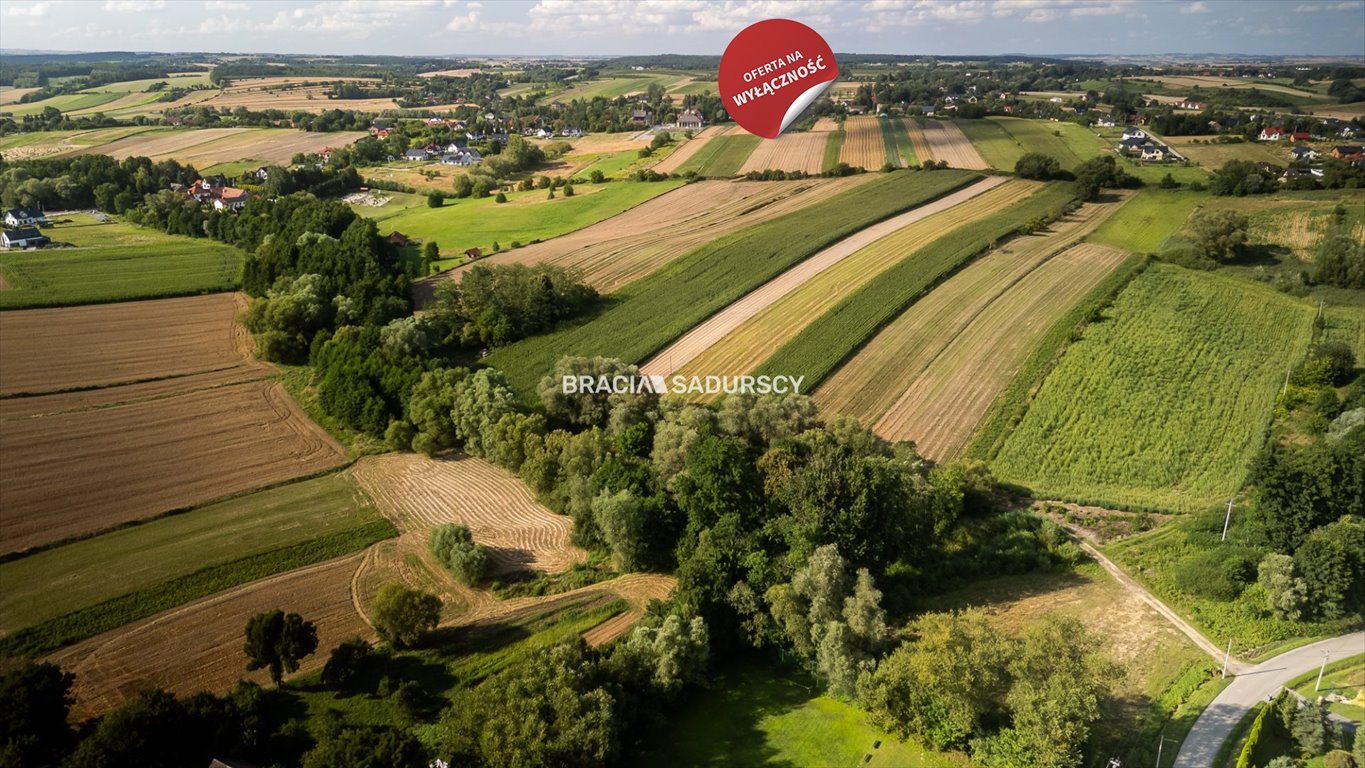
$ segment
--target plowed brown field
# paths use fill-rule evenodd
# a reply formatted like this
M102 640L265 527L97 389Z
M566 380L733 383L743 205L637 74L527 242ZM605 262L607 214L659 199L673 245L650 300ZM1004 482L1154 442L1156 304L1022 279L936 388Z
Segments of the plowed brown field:
M606 294L652 272L672 260L716 238L827 199L868 181L870 176L860 175L834 179L814 179L797 182L746 182L706 181L690 184L660 196L605 221L547 241L491 256L477 262L483 264L524 264L549 263L580 271L587 282ZM465 267L460 267L416 283L413 289L419 304L429 300L435 285L447 279L460 279Z
M404 531L416 531L424 541L431 528L444 523L457 523L468 526L477 542L489 547L500 572L509 572L528 568L550 572L566 571L573 563L587 559L585 552L569 543L572 519L554 513L539 504L519 478L482 459L433 460L417 454L391 454L363 459L352 469L357 479L372 496L383 513Z
M68 647L48 658L76 676L73 718L82 719L119 706L145 687L160 687L181 695L206 690L222 692L244 677L268 685L267 671L247 672L242 632L250 616L276 609L299 613L317 626L319 652L303 660L299 668L305 673L323 666L329 649L355 635L374 640L374 635L356 611L351 589L353 576L364 555L359 553L244 585Z
M844 123L845 137L840 154L840 161L852 166L861 167L870 170L877 170L887 163L887 159L884 141L878 117L849 117Z
M769 170L798 171L818 175L821 171L825 147L829 137L828 132L784 133L776 139L761 141L740 169L741 174L757 171Z
M954 122L939 120L925 120L922 126L923 137L934 159L947 161L950 167L977 170L985 170L988 166L967 137ZM918 147L920 143L917 136L911 135L912 142Z
M11 311L4 313L0 328L0 394L52 392L182 376L193 373L239 368L267 370L252 359L252 341L243 327L235 321L236 314L246 307L243 294L219 294L203 296L64 308Z
M94 532L339 465L345 460L345 450L311 422L278 384L261 381L112 406L0 421L0 486L3 490L5 524L0 530L0 553L14 552Z
M727 132L732 126L717 126L713 125L706 128L683 144L652 168L657 172L666 174L674 172L692 157L711 139Z

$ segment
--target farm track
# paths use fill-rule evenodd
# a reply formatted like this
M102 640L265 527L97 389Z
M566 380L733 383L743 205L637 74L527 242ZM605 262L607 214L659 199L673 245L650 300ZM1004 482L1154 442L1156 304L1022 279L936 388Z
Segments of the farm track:
M405 532L417 532L424 541L432 528L445 523L468 525L477 542L490 548L494 563L502 573L531 569L555 573L586 559L586 552L568 543L573 521L538 504L519 478L482 459L434 460L415 454L390 454L362 459L350 471L388 517Z
M694 156L713 138L725 134L731 126L717 126L713 125L706 128L695 136L685 142L673 152L654 166L653 171L666 174L673 173Z
M819 387L814 396L823 412L850 415L869 425L878 423L902 398L909 382L917 381L962 331L995 301L1050 258L1082 239L1109 217L1123 203L1105 203L1085 206L1054 224L1046 233L1017 237L976 260L930 292L884 328Z
M845 139L841 149L839 160L851 166L872 170L880 169L886 162L885 145L878 117L850 117L844 121Z
M7 458L0 466L0 486L5 488L5 526L0 532L0 552L13 552L87 534L334 467L345 461L345 450L306 417L278 383L259 381L103 408L0 421L0 450Z
M252 359L252 339L235 318L246 307L246 296L236 293L62 308L6 311L0 324L0 347L5 351L0 363L0 398L21 393L47 393L153 380L236 367L263 371L274 370Z
M938 120L925 120L922 126L923 137L934 159L947 161L949 167L982 170L989 167L959 127L953 122ZM912 141L918 148L920 144L913 135Z
M579 271L585 280L600 292L609 293L621 288L714 239L834 197L867 181L867 176L852 176L839 179L817 179L794 182L744 182L706 181L687 185L655 198L610 219L552 239L481 259L478 264L527 264L549 263ZM445 280L459 280L468 264L413 284L419 306L430 301L436 285Z
M990 176L946 196L858 232L807 259L720 311L659 352L641 368L648 375L667 375L680 371L687 375L722 373L735 376L756 368L775 349L815 321L832 306L892 264L911 255L914 249L942 235L945 227L964 223L976 215L984 215L1032 192L1038 185Z
M761 141L740 169L741 174L757 171L771 170L796 171L812 174L820 174L828 133L805 132L799 133L782 134L777 139Z

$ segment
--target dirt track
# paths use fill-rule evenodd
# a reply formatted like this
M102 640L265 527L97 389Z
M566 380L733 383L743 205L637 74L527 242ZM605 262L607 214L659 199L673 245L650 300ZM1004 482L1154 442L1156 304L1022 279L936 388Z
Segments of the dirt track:
M602 222L550 240L481 259L478 264L525 264L550 263L580 271L584 279L604 294L614 291L713 239L811 205L866 182L870 177L865 175L831 179L817 179L789 182L754 182L702 181L676 189ZM419 306L429 301L435 286L446 279L460 279L466 265L413 284Z
M648 375L670 375L689 363L767 307L798 288L813 277L873 242L929 216L946 210L1005 182L1004 177L991 177L972 184L963 189L864 229L826 248L756 289L709 318L659 352L642 366L642 372Z

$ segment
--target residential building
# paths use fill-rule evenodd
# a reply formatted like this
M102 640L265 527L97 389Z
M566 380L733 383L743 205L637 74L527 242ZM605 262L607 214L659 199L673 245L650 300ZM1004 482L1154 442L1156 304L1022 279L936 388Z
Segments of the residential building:
M4 212L4 224L9 227L26 227L45 222L45 214L40 210L24 207L15 207Z
M1268 126L1263 128L1257 139L1261 141L1278 141L1284 138L1285 133L1283 129L1277 126Z
M50 239L43 235L36 227L24 227L19 229L5 230L0 234L0 245L6 248L22 248L43 246L49 243Z

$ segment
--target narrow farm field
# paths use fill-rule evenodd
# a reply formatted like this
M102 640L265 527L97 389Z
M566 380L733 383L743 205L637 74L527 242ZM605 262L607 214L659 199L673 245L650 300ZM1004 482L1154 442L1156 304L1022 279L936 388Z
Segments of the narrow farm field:
M170 129L153 126L120 126L116 127L68 131L41 131L11 134L0 139L0 153L9 161L25 160L61 154L89 147L98 147L129 136L163 132Z
M0 106L5 106L14 104L18 104L21 98L29 93L39 90L37 87L17 88L8 86L0 86Z
M174 102L148 104L141 114L152 114L189 106L203 106L214 109L244 107L256 111L276 109L288 112L301 111L315 114L334 109L345 109L376 113L399 108L394 98L330 99L328 93L336 81L357 82L377 82L377 78L293 76L287 77L240 78L219 90L195 91ZM446 111L456 109L454 104L430 106L432 111ZM129 118L136 114L125 113Z
M247 672L242 633L248 619L255 614L276 609L299 613L316 625L319 649L328 649L356 635L374 641L374 633L358 613L352 592L352 579L365 555L357 553L252 582L72 645L47 657L75 675L73 718L80 720L122 705L139 691L156 686L180 695L206 690L223 692L241 678L268 685L268 671ZM326 653L316 653L300 662L300 675L320 668L326 660Z
M385 523L371 502L349 476L333 474L260 491L50 549L0 564L0 577L9 587L0 597L0 630L10 642L15 631L49 622L58 635L105 630L245 582L363 548L392 528ZM60 617L70 617L71 622L52 622Z
M950 167L983 170L990 167L973 146L956 122L940 120L927 120L922 123L922 132L930 152L936 160L946 161Z
M1341 342L1350 346L1355 353L1357 361L1365 360L1365 306L1334 305L1325 307L1323 312L1324 326L1322 331L1324 340Z
M555 97L566 104L576 99L587 100L600 96L610 99L637 93L644 93L651 84L659 84L665 88L690 82L691 78L686 73L673 71L635 72L623 70L606 73L601 77L574 86Z
M1136 197L1103 224L1088 238L1089 242L1111 246L1137 253L1152 253L1160 251L1167 240L1179 230L1190 215L1200 203L1209 199L1207 195L1198 192L1153 190L1140 190Z
M822 163L822 171L831 171L835 169L840 161L840 157L845 137L845 133L841 124L836 124L837 127L831 129L828 134L828 139L825 145Z
M844 137L839 160L851 166L874 170L880 169L887 161L887 155L878 118L874 116L848 117L844 122Z
M804 376L804 391L815 389L841 363L864 345L885 326L962 266L1033 219L1061 212L1072 198L1070 185L1052 184L1009 206L991 211L927 242L910 257L901 259L855 292L847 295L822 316L772 353L758 369L759 374Z
M202 129L184 129L147 135L135 135L81 150L79 154L98 152L120 159L132 156L146 156L155 161L171 159L201 167L248 158L274 163L287 163L295 153L315 153L327 147L340 147L351 143L368 134L356 131L327 133L317 133L281 128L206 128Z
M917 153L909 134L906 120L900 119L888 118L883 126L884 136L889 135L894 142L901 167L917 167L919 163Z
M762 139L738 171L741 175L754 171L772 170L797 171L812 174L820 174L825 148L829 134L821 132L805 132L801 133L784 133L776 139Z
M1237 491L1263 439L1285 368L1305 352L1311 334L1312 308L1271 288L1224 276L1157 264L1139 277L1118 297L1106 321L1091 326L1046 379L1023 421L1007 440L992 467L1002 479L1028 486L1039 496L1121 508L1151 508L1181 512L1197 511Z
M1210 169L1217 169L1230 160L1244 160L1257 163L1265 162L1284 167L1290 162L1289 150L1292 145L1285 142L1263 142L1213 143L1210 137L1191 137L1175 136L1162 139L1179 153L1197 165Z
M492 198L449 201L441 208L429 208L420 196L394 193L394 201L383 207L356 206L355 210L362 215L375 219L383 233L399 231L410 237L439 243L443 257L450 258L476 247L490 253L494 242L505 248L515 241L525 244L537 239L544 240L562 235L610 218L682 185L680 180L657 182L616 182L584 188L583 193L568 197L559 194L551 201L544 190L507 193L508 203L499 204Z
M738 375L753 371L771 352L820 319L830 308L903 259L912 258L919 248L955 229L1033 194L1042 184L993 176L859 233L806 260L729 307L655 356L642 370L649 374Z
M118 99L123 94L115 93L82 93L63 94L36 101L21 104L17 103L6 105L4 111L16 118L40 114L50 106L66 113L89 107L97 107Z
M270 370L253 359L253 344L245 328L236 322L236 315L247 307L243 294L214 294L205 296L52 309L21 310L5 313L0 324L0 397L9 398L18 393L42 393L186 376L190 374L227 369Z
M634 362L642 361L698 323L784 271L843 238L943 194L974 177L968 173L952 172L945 174L902 173L879 176L821 202L713 240L618 292L618 301L589 321L535 338L524 340L490 354L489 363L502 369L522 392L529 393L562 355L607 355Z
M963 406L937 408L937 400L910 394L937 381L937 387L960 372L971 379L965 387L978 390L970 408L958 413L952 448L958 447L963 432L970 432L991 402L979 403L979 398L997 393L1000 374L1012 371L1019 355L1031 351L1030 341L1070 308L1068 302L1083 296L1123 252L1105 248L1062 254L1123 205L1121 201L1087 205L1038 234L1017 236L973 262L893 320L820 387L815 396L822 412L852 415L890 439L916 439L921 451L927 451L921 435L928 427L927 423L914 424L916 411L923 410L922 419L945 416ZM964 338L999 331L998 322L1020 333L997 333L1009 342L1006 350L996 349L964 370L950 363L961 357ZM999 360L999 370L979 370L975 367L991 359ZM1033 274L1056 258L1060 262L1041 277ZM941 444L933 458L947 458ZM1007 305L1017 311L1011 315L1002 310Z
M935 159L929 149L929 145L919 121L913 118L904 118L903 123L906 131L907 139L914 151L914 165L921 165Z
M1092 741L1106 756L1121 755L1125 764L1154 765L1158 732L1179 739L1199 715L1201 694L1217 684L1216 666L1184 635L1095 564L1088 563L1068 571L1030 573L980 581L962 589L929 599L927 608L942 611L979 607L991 615L992 623L1010 632L1019 632L1051 613L1078 618L1087 629L1103 638L1102 652L1123 669L1101 706L1101 720L1095 725ZM1164 752L1169 756L1171 743Z
M0 271L11 288L0 292L0 309L72 305L226 291L238 286L243 255L240 250L222 243L167 234L122 223L100 223L86 214L71 214L43 231L56 242L71 243L77 247L19 251L0 251Z
M486 461L472 457L455 460L432 460L418 454L405 453L363 458L350 472L374 499L382 511L405 532L416 532L423 542L432 528L443 523L458 523L469 527L476 541L490 548L493 561L502 572L530 569L551 572L562 571L587 558L585 552L569 543L572 519L554 513L539 504L519 478Z
M278 384L260 381L101 408L0 421L0 450L7 458L0 467L0 485L5 488L6 525L0 532L0 553L15 552L97 532L236 493L328 469L345 461L345 451L304 415Z
M816 682L800 670L759 663L734 664L717 671L714 684L690 697L664 728L650 736L636 755L626 761L642 765L667 766L864 766L895 768L952 768L965 765L965 755L936 753L912 742L903 742L868 724L866 713L851 704L812 692Z
M695 156L713 139L729 130L730 126L713 125L706 128L691 138L683 141L681 145L668 156L654 166L653 170L659 173L669 174L678 172L680 168Z
M717 135L709 139L686 160L676 167L673 173L684 175L693 172L703 177L718 178L726 178L736 175L749 156L758 146L763 139L737 130L731 130L722 135Z
M962 120L957 123L991 166L1003 170L1012 171L1017 160L1025 153L1038 152L1054 157L1066 169L1072 169L1084 161L1100 155L1105 149L1103 142L1086 128L1073 123L1045 121L1006 117L994 117L981 120Z
M815 204L867 182L871 177L861 175L834 179L815 179L787 182L703 181L685 186L655 198L617 216L557 238L485 257L478 264L525 264L550 263L580 271L585 280L603 293L614 292L711 240L730 233ZM458 280L468 268L467 264L418 283L415 290L424 301L436 283L448 279Z

